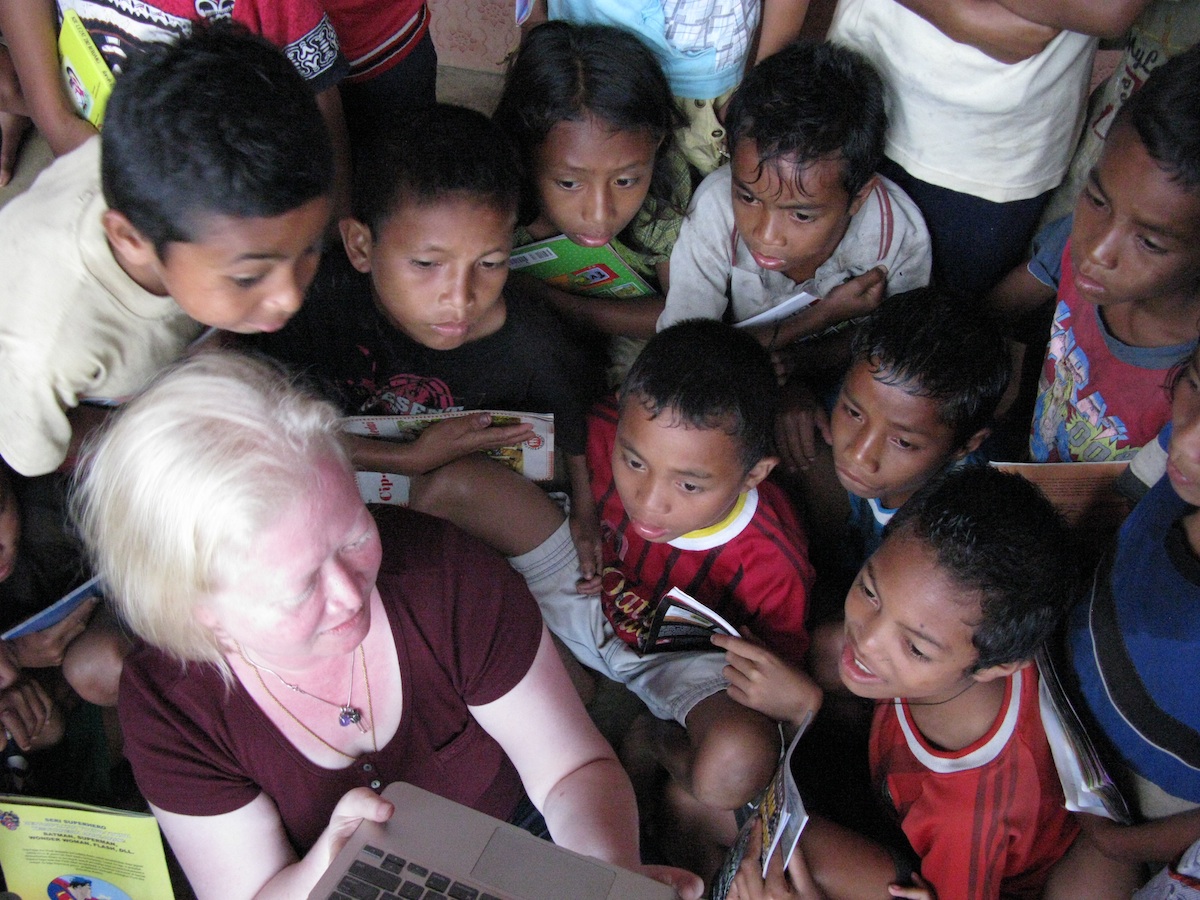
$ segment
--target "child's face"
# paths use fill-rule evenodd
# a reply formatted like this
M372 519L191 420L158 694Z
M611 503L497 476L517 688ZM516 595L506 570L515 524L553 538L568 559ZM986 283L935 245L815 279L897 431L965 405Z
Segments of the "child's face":
M840 679L853 694L870 699L906 698L931 703L951 699L980 677L972 671L979 656L972 639L980 614L980 597L951 579L938 564L934 550L906 529L888 537L863 567L846 597L844 612L844 645L839 664Z
M534 154L535 177L541 212L529 230L536 235L546 232L548 237L561 232L575 243L587 247L599 247L616 237L637 215L648 193L660 141L648 132L614 130L601 120L589 117L581 121L561 121L554 126Z
M637 397L629 397L622 403L612 461L615 485L635 532L650 542L663 543L719 522L729 514L740 494L760 483L777 461L770 457L760 461L747 473L742 462L740 443L722 427L698 428L683 424L668 410L655 417Z
M978 447L984 436L982 432L974 436L964 445L959 444L952 428L939 418L939 401L909 392L904 384L886 384L878 380L881 372L865 361L852 366L846 377L831 416L832 448L838 479L846 490L859 497L879 499L886 508L898 508L934 474Z
M144 287L156 293L169 295L188 316L203 324L238 333L274 332L280 329L299 308L318 265L323 236L331 211L331 199L322 196L278 216L246 218L216 214L208 215L199 226L196 240L169 243L162 256L118 213L107 211L105 223L114 252L124 268Z
M1192 505L1200 505L1200 365L1194 353L1174 387L1172 405L1172 416L1173 428L1169 446L1166 473L1176 493L1186 502Z
M417 343L435 350L450 350L493 333L505 323L506 309L501 293L507 278L516 213L502 211L468 197L451 196L423 205L403 201L373 237L365 224L351 218L341 222L344 245L351 262L360 272L370 272L377 306L392 325Z
M1093 170L1076 205L1071 238L1071 254L1076 288L1083 299L1099 304L1195 301L1200 290L1200 190L1188 190L1179 184L1151 158L1131 125L1123 122L1109 133L1101 159Z
M848 195L842 183L844 164L840 159L820 159L810 163L799 174L788 160L782 159L760 168L756 141L744 139L737 142L732 155L732 199L735 223L741 238L747 244L756 263L764 269L780 271L799 284L815 276L816 269L830 257L846 233L850 221L875 183L874 178L853 198ZM803 191L795 183L798 173Z
M19 505L7 473L0 471L0 583L11 575L18 556L21 536L21 519Z

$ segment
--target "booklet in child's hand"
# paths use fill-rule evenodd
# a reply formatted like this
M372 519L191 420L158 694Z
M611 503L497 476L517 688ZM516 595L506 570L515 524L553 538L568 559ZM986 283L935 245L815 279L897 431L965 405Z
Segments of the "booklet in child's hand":
M524 271L540 280L569 293L581 295L601 295L619 298L626 298L653 295L654 291L645 281L620 255L610 243L597 248L584 247L573 242L564 234L515 248L510 258L511 271Z
M92 598L102 599L102 591L98 577L93 577L48 607L37 613L0 635L0 640L11 640L46 629L60 622L84 602Z
M100 52L79 15L74 9L67 9L64 13L58 42L62 74L67 91L80 116L86 119L98 128L102 125L108 99L115 84L115 77Z
M755 802L756 812L742 827L722 866L712 882L711 900L724 900L746 853L750 839L756 830L760 836L760 869L764 878L771 859L777 850L781 853L782 864L786 869L809 817L792 773L792 758L795 749L812 720L812 713L808 712L783 756L774 776Z
M741 636L736 628L717 613L679 589L674 587L661 598L652 614L645 633L640 636L640 653L682 650L712 650L711 635L719 633Z
M522 444L487 451L487 455L533 481L546 481L554 478L554 415L493 410L456 410L406 416L363 416L349 417L342 420L343 430L352 434L401 442L412 442L427 427L445 419L488 413L492 418L492 427L525 424L533 426L534 435ZM364 502L407 506L410 480L406 475L376 472L358 472L356 478Z

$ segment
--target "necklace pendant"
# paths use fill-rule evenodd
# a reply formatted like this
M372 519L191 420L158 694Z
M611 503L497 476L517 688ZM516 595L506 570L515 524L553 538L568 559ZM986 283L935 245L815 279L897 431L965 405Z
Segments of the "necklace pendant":
M361 711L357 708L347 705L340 708L339 723L342 727L346 727L352 724L357 725L364 734L365 730L361 723L362 715Z

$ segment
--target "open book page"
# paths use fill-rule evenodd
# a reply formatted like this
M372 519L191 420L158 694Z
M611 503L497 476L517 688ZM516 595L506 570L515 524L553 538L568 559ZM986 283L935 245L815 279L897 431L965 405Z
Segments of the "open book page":
M1064 792L1066 808L1072 811L1100 815L1122 824L1131 823L1129 810L1119 790L1106 771L1074 708L1064 690L1050 654L1043 648L1036 657L1039 676L1039 701L1042 721Z
M102 599L102 591L98 577L93 577L49 606L1 634L0 640L10 640L43 630L61 621L84 602L92 598Z
M745 320L734 324L738 328L745 328L781 322L813 304L819 297L801 288L799 292L777 303L772 307Z
M742 827L721 868L713 880L711 894L712 900L724 900L745 855L751 835L757 830L761 839L760 864L763 877L774 854L779 851L785 869L790 860L809 817L792 773L793 752L813 719L809 712L783 754L774 776L755 803L758 811Z
M678 650L705 650L714 649L709 638L716 633L724 633L740 637L736 628L717 613L678 588L673 588L662 597L652 615L640 649L642 653Z
M342 422L344 431L352 434L402 442L415 440L422 430L439 421L486 412L491 415L493 427L523 423L533 425L534 436L522 444L486 451L487 455L534 481L548 481L554 477L554 415L491 410L440 411L439 412L408 416L360 416L344 418ZM409 477L400 474L360 472L356 477L364 502L408 505Z
M572 294L627 298L652 295L656 292L620 255L610 243L597 248L584 247L573 242L563 234L515 248L510 258L511 271L523 271L550 285Z
M173 896L162 840L156 820L151 815L79 804L21 796L0 796L0 862L8 890L23 898L47 897L68 900L74 897L107 898L111 900L172 900Z

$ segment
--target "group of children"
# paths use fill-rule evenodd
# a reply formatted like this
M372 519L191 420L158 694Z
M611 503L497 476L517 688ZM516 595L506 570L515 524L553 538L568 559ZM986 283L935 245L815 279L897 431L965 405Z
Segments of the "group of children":
M787 870L740 871L732 897L1126 897L1143 879L1142 865L1171 863L1200 837L1195 700L1185 686L1195 627L1195 484L1200 482L1197 350L1200 314L1200 49L1163 65L1120 111L1072 216L1039 234L1031 263L968 297L943 287L929 210L882 172L896 135L895 85L867 57L836 43L794 42L773 51L726 88L694 98L666 76L651 46L612 25L551 21L530 30L512 62L495 118L436 103L356 130L349 200L339 197L338 141L296 65L267 40L230 26L201 27L129 64L110 99L104 131L64 156L1 212L0 455L14 474L0 478L0 583L15 571L18 493L9 482L68 468L82 438L169 361L222 341L275 357L314 383L348 415L503 409L552 413L564 461L561 499L479 453L530 439L526 425L494 425L486 412L438 422L408 445L351 437L355 465L411 478L410 503L490 542L526 579L566 657L629 687L649 710L621 747L662 852L709 877L777 762L781 736L838 697L870 700L869 781L904 835L888 846L861 836L818 808ZM1050 503L1020 477L975 464L1015 385L1003 319L1056 303L1029 442L1034 461L1127 459L1144 444L1168 460L1146 479L1157 483L1123 528L1114 561L1069 619L1067 660L1095 738L1129 774L1143 823L1125 827L1068 814L1040 717L1036 658L1080 594L1079 554ZM32 662L19 651L0 703L0 721L24 750L59 734L48 698L11 695L43 689L16 669L58 665L74 651L103 684L115 684L127 643L116 626L84 611L53 634L59 648ZM613 246L657 293L633 299L577 297L507 270L514 246L561 234L582 247ZM743 634L712 639L718 651L638 652L649 614L670 587L681 588L731 621ZM718 116L730 160L706 173L689 168L687 102L703 100ZM803 293L813 300L789 318L748 322Z

